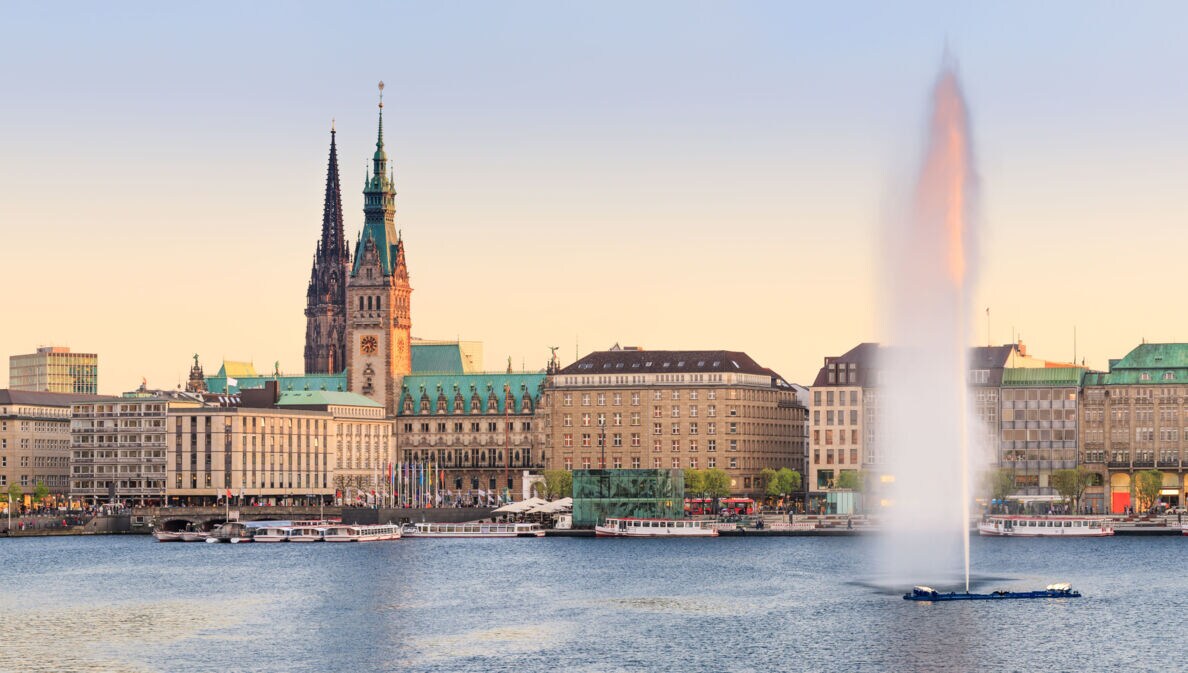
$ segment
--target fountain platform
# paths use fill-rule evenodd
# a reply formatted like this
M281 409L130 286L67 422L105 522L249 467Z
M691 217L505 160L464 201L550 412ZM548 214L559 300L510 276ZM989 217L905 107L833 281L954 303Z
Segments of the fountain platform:
M1051 584L1045 590L1019 592L1015 591L996 591L989 593L951 592L942 593L925 586L919 586L913 587L912 591L903 596L904 600L927 602L976 600L997 600L1051 598L1076 598L1081 597L1080 593L1071 589L1070 585L1066 583Z

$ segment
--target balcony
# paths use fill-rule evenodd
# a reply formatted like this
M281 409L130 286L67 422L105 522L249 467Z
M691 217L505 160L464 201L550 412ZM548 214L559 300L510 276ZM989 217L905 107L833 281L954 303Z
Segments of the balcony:
M1137 459L1132 462L1133 467L1137 469L1147 469L1155 467L1155 461L1151 459Z
M1180 468L1180 461L1177 459L1161 459L1157 461L1158 467L1163 468Z
M1114 461L1112 460L1107 462L1108 468L1113 469L1128 469L1132 466L1129 461Z

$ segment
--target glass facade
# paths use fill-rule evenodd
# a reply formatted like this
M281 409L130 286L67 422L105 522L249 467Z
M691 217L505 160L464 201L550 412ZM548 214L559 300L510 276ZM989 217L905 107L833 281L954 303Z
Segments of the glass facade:
M608 517L683 518L684 490L683 472L678 469L634 469L590 470L573 470L573 525L579 528L588 528L603 522Z

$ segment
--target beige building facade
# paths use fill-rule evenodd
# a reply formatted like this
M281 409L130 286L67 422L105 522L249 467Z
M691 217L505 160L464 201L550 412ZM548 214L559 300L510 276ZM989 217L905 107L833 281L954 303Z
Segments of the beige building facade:
M76 403L71 406L71 455L70 495L74 499L93 504L114 503L144 505L163 504L166 493L166 455L167 419L170 400L158 397L112 398L99 401Z
M22 491L24 504L32 505L32 495L39 482L48 489L52 502L59 503L69 495L70 484L71 432L71 404L94 396L59 393L0 390L0 494L5 493L14 484Z
M730 475L734 495L763 496L759 475L764 468L801 468L805 457L804 430L808 411L798 402L795 390L774 372L758 364L745 353L728 351L653 351L624 349L595 352L548 376L543 404L546 408L546 464L555 469L627 468L722 469Z

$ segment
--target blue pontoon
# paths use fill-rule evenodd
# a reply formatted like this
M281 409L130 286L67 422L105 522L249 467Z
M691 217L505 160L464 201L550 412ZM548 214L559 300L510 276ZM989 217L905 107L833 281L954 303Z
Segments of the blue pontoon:
M934 602L943 601L972 600L994 600L1040 598L1070 598L1081 597L1080 592L1072 590L1071 585L1067 583L1056 583L1048 586L1045 590L1020 592L1012 591L996 591L989 593L948 592L942 593L926 586L919 586L913 587L912 591L902 596L905 600Z

